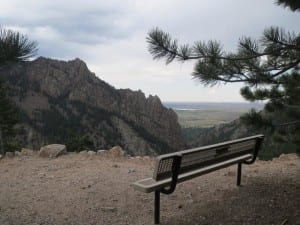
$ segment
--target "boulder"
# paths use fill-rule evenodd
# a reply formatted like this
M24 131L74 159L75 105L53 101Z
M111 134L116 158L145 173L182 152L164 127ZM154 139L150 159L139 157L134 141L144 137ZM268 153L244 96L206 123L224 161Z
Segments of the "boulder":
M96 153L97 152L93 151L90 150L86 153L91 156L96 155Z
M298 154L293 153L287 154L282 153L284 154L282 154L276 159L284 161L288 161L299 158L300 157L296 155Z
M22 148L21 150L21 154L24 156L33 156L35 152L33 150L25 148Z
M21 156L22 155L20 151L15 151L14 155L15 153L15 156Z
M10 158L14 157L14 152L6 152L5 155L6 157Z
M97 153L99 155L104 155L108 153L108 151L106 150L98 150Z
M110 156L115 158L120 157L126 156L125 155L125 151L123 151L123 149L119 146L115 146L108 151L108 152Z
M44 157L53 158L58 157L58 156L66 153L66 146L61 144L50 144L52 145L48 145L41 147L41 148L39 152L39 156Z
M87 155L88 153L88 151L87 150L83 150L78 153L81 155Z

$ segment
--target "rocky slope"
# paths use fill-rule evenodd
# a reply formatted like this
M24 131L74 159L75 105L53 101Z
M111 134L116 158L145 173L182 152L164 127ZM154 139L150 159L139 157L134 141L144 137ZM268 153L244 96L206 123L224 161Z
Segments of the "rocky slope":
M194 147L212 144L233 139L241 138L247 136L258 134L260 132L257 130L251 129L250 127L246 127L245 125L241 123L240 119L237 119L230 122L213 126L214 127L202 128L184 128L183 131L183 135L185 139L188 144L188 147Z
M109 148L115 145L120 145L131 154L140 155L168 152L181 148L183 144L180 127L177 121L177 115L170 109L165 108L157 96L146 97L141 91L118 90L101 80L89 71L85 63L79 59L68 61L59 61L41 57L33 61L19 64L9 69L0 71L0 75L6 77L12 88L11 95L21 110L22 123L18 128L18 135L26 147L38 148L42 145L50 143L61 143L73 140L77 140L87 135L90 142L93 149Z

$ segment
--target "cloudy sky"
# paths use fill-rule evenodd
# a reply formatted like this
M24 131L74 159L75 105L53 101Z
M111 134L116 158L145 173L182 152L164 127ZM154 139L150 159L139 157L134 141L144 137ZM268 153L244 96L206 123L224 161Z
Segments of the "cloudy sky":
M259 38L263 30L271 25L275 25L297 33L300 31L300 13L295 13L274 4L274 0L160 0L72 0L68 1L54 0L0 0L0 25L4 28L8 28L20 31L39 43L39 56L68 60L79 58L86 62L90 70L96 73L98 77L104 80L117 88L129 88L135 90L141 90L147 95L157 95L164 101L207 101L222 102L243 101L239 94L239 85L222 85L211 88L204 87L190 77L193 67L193 62L187 63L174 62L168 66L162 61L154 61L147 50L146 35L153 27L158 27L171 34L182 43L192 43L198 40L220 40L226 50L234 50L239 37L248 36Z

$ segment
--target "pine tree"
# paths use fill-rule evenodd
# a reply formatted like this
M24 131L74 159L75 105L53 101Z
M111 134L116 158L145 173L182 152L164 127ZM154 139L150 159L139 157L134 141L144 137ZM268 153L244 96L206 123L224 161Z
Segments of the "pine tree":
M15 62L25 61L29 59L35 55L37 51L37 46L36 42L29 41L27 37L17 32L10 30L4 29L0 29L0 70L4 67L13 67ZM8 96L9 92L9 87L7 83L2 76L0 79L0 154L4 154L7 150L12 150L13 145L14 134L14 127L18 120L18 110L14 103L10 100Z
M0 77L0 153L3 154L7 151L11 150L12 146L13 148L13 142L14 144L13 138L15 134L14 130L14 126L18 121L18 110L16 106L10 100L7 95L8 89L6 82L2 79Z
M272 133L275 133L278 140L296 143L299 150L300 142L300 79L299 75L300 65L300 33L296 34L277 27L270 27L264 31L260 39L256 40L249 37L244 37L239 40L238 47L236 52L225 52L222 48L220 43L216 41L210 41L206 42L200 41L196 42L192 45L179 45L177 39L172 39L171 35L157 28L150 31L147 38L150 53L152 54L154 59L158 59L165 58L167 64L175 60L181 61L190 60L196 61L192 75L196 80L205 85L212 86L221 83L243 83L245 86L240 90L241 94L246 100L253 101L263 100L267 102L264 111L260 112L253 110L240 118L246 123L260 127L268 128ZM299 11L299 1L287 0L280 0L277 3L289 8L294 11Z
M295 11L300 11L300 1L298 0L277 0L277 2L275 2L279 5L283 5L281 6L286 7L290 8L290 10Z

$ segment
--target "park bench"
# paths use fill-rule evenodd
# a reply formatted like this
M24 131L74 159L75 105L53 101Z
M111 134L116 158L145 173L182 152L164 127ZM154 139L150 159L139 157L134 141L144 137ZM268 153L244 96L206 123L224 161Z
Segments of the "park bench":
M237 170L237 186L240 186L241 180L242 164L251 164L255 162L256 158L264 137L264 135L257 135L249 137L228 141L212 145L190 149L162 155L156 157L154 172L153 177L140 180L134 183L133 182L133 187L137 190L147 193L154 192L154 223L159 225L160 215L160 193L167 194L173 193L176 187L177 183L183 182L202 175L230 166L236 164L238 165Z

